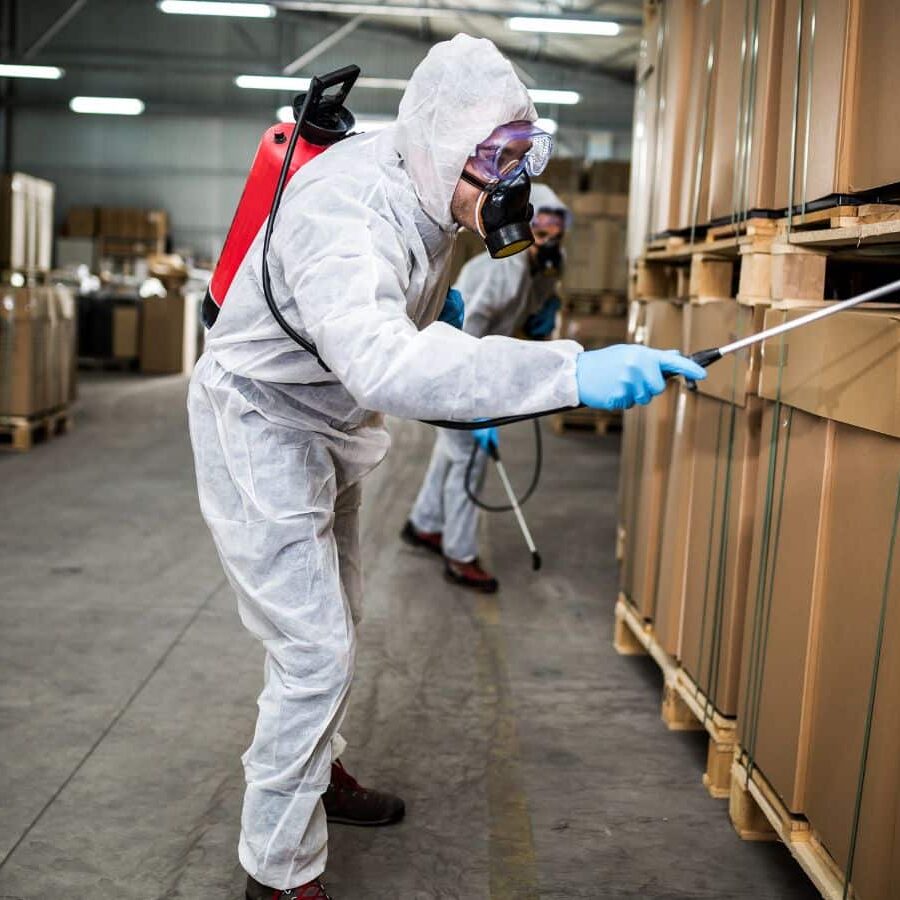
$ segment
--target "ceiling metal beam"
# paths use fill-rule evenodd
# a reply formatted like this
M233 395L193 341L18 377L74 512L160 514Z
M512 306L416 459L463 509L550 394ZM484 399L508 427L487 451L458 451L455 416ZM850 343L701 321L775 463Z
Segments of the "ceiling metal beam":
M24 60L29 60L48 44L87 4L87 0L74 0L63 14L58 17L22 54Z
M339 43L367 19L367 15L359 14L327 36L283 68L282 74L286 76L292 75L299 71L305 66Z
M589 13L582 14L574 13L520 11L501 7L465 7L442 4L423 6L408 4L381 3L338 0L268 0L275 7L288 11L326 13L345 15L365 14L373 16L409 18L458 16L475 13L498 18L507 18L511 16L560 20L572 20L613 22L623 27L641 27L642 18L617 15L599 16Z

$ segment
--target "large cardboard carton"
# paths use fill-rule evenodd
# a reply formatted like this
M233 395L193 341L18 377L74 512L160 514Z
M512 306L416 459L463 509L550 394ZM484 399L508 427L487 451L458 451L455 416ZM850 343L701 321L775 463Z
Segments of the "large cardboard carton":
M635 448L639 475L636 491L633 535L635 539L629 542L629 555L633 557L633 577L629 599L643 617L651 620L654 615L664 501L666 493L677 399L677 391L667 391L644 409L640 446ZM646 304L643 340L649 347L677 347L682 337L683 306L659 299Z
M778 110L784 31L784 6L782 0L772 0L761 4L752 0L719 0L720 25L715 52L715 65L710 75L716 82L710 113L713 122L708 194L710 203L703 215L704 221L723 220L735 214L773 207L778 145Z
M587 191L607 195L625 195L628 191L630 172L630 162L621 160L604 160L592 162L587 169L586 178Z
M0 177L0 268L23 270L47 270L51 267L53 246L53 217L55 186L50 182L21 173L13 173Z
M664 503L654 620L655 633L658 641L669 656L677 660L681 658L681 642L687 574L688 528L690 523L694 482L694 435L698 406L696 394L681 386L678 390L673 431L669 472Z
M736 715L747 583L751 550L761 412L760 398L748 395L743 405L699 395L694 440L694 473L687 556L687 573L681 663L719 712L727 717Z
M897 517L900 498L900 443L897 438L838 424L829 476L829 501L820 551L823 557L816 666L812 692L805 808L807 817L838 864L846 871L855 829L858 849L853 868L854 893L861 898L890 897L891 856L895 851L892 827L897 816L900 740L900 565L891 565L897 554ZM859 819L855 817L860 784L862 788Z
M820 524L827 495L825 485L833 448L834 422L770 401L764 401L752 554L750 564L738 710L738 740L791 811L803 813L814 641L813 596L819 560Z
M625 227L622 220L609 218L579 220L566 240L566 262L563 275L563 284L569 291L590 292L600 292L606 290L624 292L627 288L627 267L625 245Z
M15 288L5 285L0 288L0 416L30 416L47 410L52 406L51 391L48 382L48 357L50 353L51 315L46 293L29 288Z
M831 195L864 191L900 181L900 159L895 152L900 133L900 96L895 89L900 64L892 50L900 38L900 22L894 0L838 0L817 4L786 0L785 30L787 35L783 47L776 204L781 207L812 202Z
M585 349L596 349L611 345L625 342L627 335L627 318L623 316L607 316L600 314L582 314L564 309L560 318L560 338L578 341Z
M691 96L692 63L695 57L694 38L694 18L704 9L698 0L672 0L654 9L646 24L638 63L630 193L628 250L629 258L637 259L647 236L681 227L678 187L682 181L687 155L685 133L688 106Z
M900 437L900 308L896 311L864 310L847 311L796 330L764 344L762 358L761 394L797 408L860 427ZM809 308L782 309L772 308L765 315L765 327L796 319Z
M191 371L196 360L197 310L195 305L180 294L169 293L163 298L149 298L145 300L142 309L140 368L142 372L149 374L186 374Z

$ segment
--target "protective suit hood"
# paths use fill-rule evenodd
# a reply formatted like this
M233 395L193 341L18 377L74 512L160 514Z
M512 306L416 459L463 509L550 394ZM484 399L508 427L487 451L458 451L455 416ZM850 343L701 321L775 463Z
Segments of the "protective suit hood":
M518 120L534 121L538 116L529 95L508 61L491 41L460 34L451 40L436 44L414 71L401 101L394 131L396 148L406 166L420 202L428 215L445 228L452 227L451 201L465 163L479 142L487 138L496 126Z
M571 229L573 222L573 215L567 206L551 188L545 184L533 182L531 190L531 203L536 214L544 210L556 212L561 212L564 220L564 226L567 231Z

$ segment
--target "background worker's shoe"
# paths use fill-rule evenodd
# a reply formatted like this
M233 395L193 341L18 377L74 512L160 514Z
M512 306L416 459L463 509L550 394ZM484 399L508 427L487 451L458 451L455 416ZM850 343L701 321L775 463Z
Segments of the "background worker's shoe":
M401 532L401 538L407 543L413 546L422 548L442 556L442 536L441 532L427 532L421 531L415 527L411 521L407 520Z
M499 584L496 578L482 568L477 558L469 562L456 561L445 556L445 576L450 582L486 593L494 593L498 590Z
M332 765L330 786L322 796L328 822L332 823L365 826L379 826L392 824L401 820L405 813L405 802L393 794L363 788L344 768L340 761L335 761Z
M248 875L247 885L245 894L246 900L332 900L325 890L320 880L316 879L303 885L291 889L283 890L271 888L261 884Z

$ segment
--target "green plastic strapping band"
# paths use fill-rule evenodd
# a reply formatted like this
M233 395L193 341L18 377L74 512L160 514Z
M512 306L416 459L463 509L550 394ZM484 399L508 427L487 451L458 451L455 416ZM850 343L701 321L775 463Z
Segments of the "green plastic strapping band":
M893 562L900 518L900 478L898 478L898 486L894 509L892 527L888 546L875 651L864 731L864 737L855 803L847 868L843 892L844 900L848 899L851 885L856 850L873 722L888 606L889 590L893 569Z
M793 409L787 406L788 414L787 429L779 492L776 524L771 553L771 565L767 565L768 587L764 586L765 594L763 620L761 627L762 639L758 654L755 676L754 696L755 700L751 727L752 733L752 751L755 756L758 734L758 730L762 699L762 687L767 658L768 639L770 632L771 613L774 601L774 586L777 569L787 472L793 416Z
M751 724L744 749L748 765L748 773L752 774L755 763L756 736L754 723L759 722L759 705L761 701L761 674L759 670L760 660L764 657L763 648L767 644L768 636L763 630L764 620L765 584L768 576L772 518L779 440L778 424L780 420L785 338L782 334L779 344L778 371L775 401L769 447L769 459L763 517L754 619L753 639L751 645L751 659L745 691L745 711L749 711L749 720ZM782 472L782 492L784 488L785 477Z

